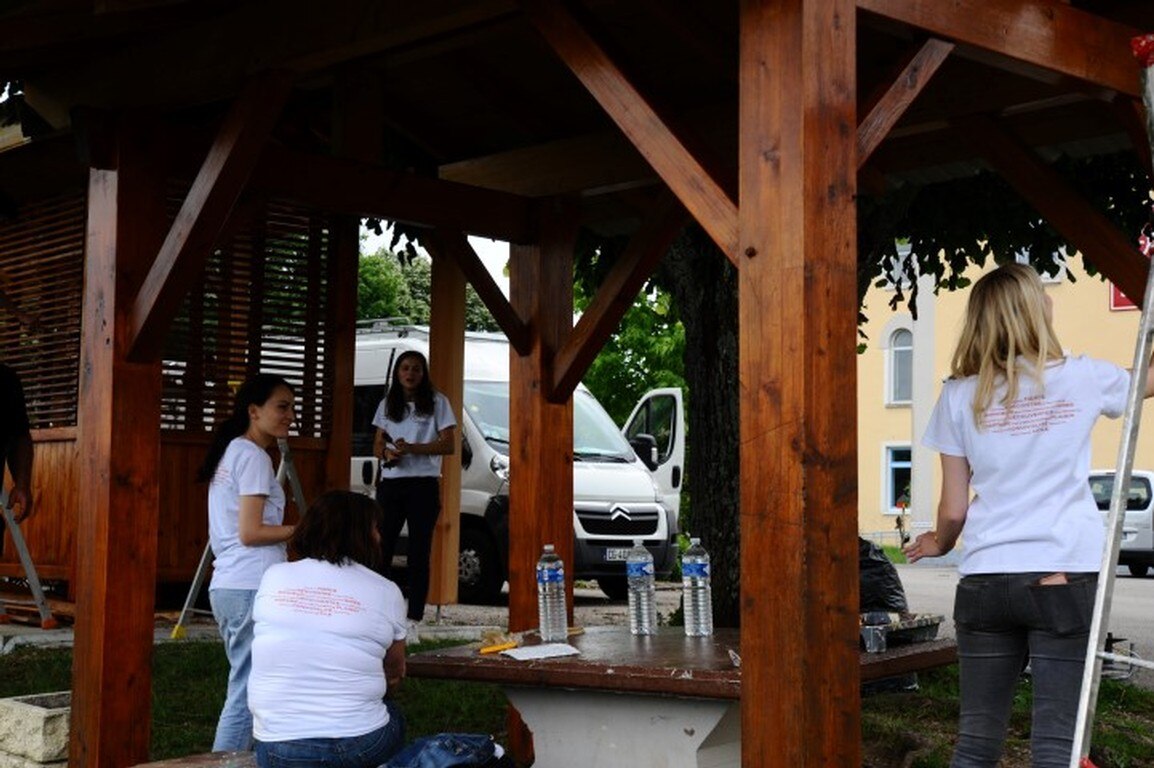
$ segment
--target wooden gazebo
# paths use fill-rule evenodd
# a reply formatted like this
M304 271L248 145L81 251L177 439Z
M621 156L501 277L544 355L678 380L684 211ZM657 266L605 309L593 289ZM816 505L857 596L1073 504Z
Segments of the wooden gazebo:
M9 323L0 327L3 355L33 384L39 508L28 535L49 577L71 580L76 604L72 766L129 766L148 758L153 585L161 577L188 578L204 541L201 494L188 480L232 380L276 360L303 384L299 464L311 489L348 483L358 217L377 216L422 226L434 258L434 341L439 381L450 381L460 358L464 280L471 280L513 343L510 628L535 624L531 567L543 541L571 541L571 391L680 227L695 218L737 268L740 306L743 763L752 766L860 765L857 624L855 435L852 403L857 306L855 198L859 185L923 183L982 165L995 169L1133 299L1141 296L1146 267L1132 243L1046 166L1053 153L1135 150L1150 167L1130 37L1154 28L1149 0L817 1L492 0L368 1L31 0L0 4L0 79L20 82L18 125L0 129L0 266L17 278L17 298L37 301L47 330L34 336ZM632 234L632 241L578 325L571 322L573 243L581 226ZM468 245L466 233L511 241L511 298L505 301ZM449 514L441 545L454 553L454 522Z

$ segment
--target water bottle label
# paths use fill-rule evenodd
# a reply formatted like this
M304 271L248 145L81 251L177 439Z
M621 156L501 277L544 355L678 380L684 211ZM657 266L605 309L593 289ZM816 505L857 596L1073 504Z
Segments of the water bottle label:
M708 578L710 575L710 563L683 563L682 568L683 577L692 578Z
M554 569L539 568L537 571L537 580L539 584L558 583L564 583L564 572L562 568Z
M626 569L628 577L639 577L654 575L654 564L651 562L628 562Z

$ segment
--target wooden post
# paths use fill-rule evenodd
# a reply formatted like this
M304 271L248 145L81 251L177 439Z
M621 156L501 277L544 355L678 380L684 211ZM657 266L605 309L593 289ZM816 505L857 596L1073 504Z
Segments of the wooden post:
M430 375L434 385L450 400L459 426L462 418L466 292L464 274L452 258L434 253L431 278ZM430 578L429 603L439 605L454 603L458 600L458 557L460 533L461 464L460 453L461 428L458 427L456 448L453 454L442 457L441 512L436 525L433 542Z
M521 631L538 626L535 569L543 544L552 543L565 563L567 600L572 616L573 534L573 416L571 392L560 403L546 400L551 387L553 355L572 328L572 269L577 220L573 210L561 200L548 200L541 218L541 243L531 246L514 245L510 251L510 299L519 316L528 322L531 333L531 353L522 357L511 351L510 372L510 456L509 631Z
M358 278L360 247L360 218L342 213L334 216L332 258L327 323L328 342L333 350L333 392L332 423L327 425L328 437L325 471L326 488L349 488L353 424L354 373ZM345 67L340 71L335 90L334 121L335 150L340 156L367 162L378 162L382 148L383 101L380 96L379 76L361 67Z
M69 764L91 768L119 768L148 760L150 743L151 665L159 499L160 409L161 373L159 359L133 363L127 361L132 325L129 315L137 292L167 233L162 164L148 152L157 135L120 126L107 153L95 159L89 177L78 421L79 483L76 618Z
M855 391L856 249L854 196L856 179L855 4L849 0L743 0L741 4L739 251L741 431L741 543L742 761L745 766L860 766L858 618Z

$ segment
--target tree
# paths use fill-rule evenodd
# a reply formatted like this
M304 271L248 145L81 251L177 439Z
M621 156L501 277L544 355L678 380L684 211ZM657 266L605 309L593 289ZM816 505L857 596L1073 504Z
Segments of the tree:
M428 324L430 316L431 284L431 260L421 253L404 257L386 248L381 248L375 254L361 255L358 276L358 320L390 317L403 318L414 324ZM500 328L472 287L466 286L466 329L472 331L496 331Z
M583 382L601 403L616 423L623 424L637 401L649 390L658 387L685 387L684 370L685 331L672 306L672 295L654 284L641 293L622 319L618 329L602 349L583 378ZM578 309L585 309L593 294L579 280L576 287Z
M713 560L714 619L719 626L739 625L739 426L737 374L738 322L736 276L728 260L696 224L681 234L659 267L653 282L671 292L671 308L683 324L685 336L684 378L689 392L687 474L693 485L692 513L683 523L712 552L725 552L727 556ZM858 267L859 305L872 281L901 272L935 276L935 291L966 287L965 268L992 258L1003 261L1024 253L1039 270L1055 271L1054 254L1061 249L1075 250L1002 180L989 172L947 182L917 187L905 184L873 198L863 192L858 199ZM1150 181L1131 153L1080 159L1061 158L1053 165L1085 198L1126 232L1137 232L1148 215ZM619 240L595 240L583 243L577 258L581 271L604 275L624 244ZM917 281L911 279L912 291L896 294L895 302L904 302L917 317ZM910 244L910 258L899 258L897 243ZM1097 272L1092 264L1086 264L1091 276Z

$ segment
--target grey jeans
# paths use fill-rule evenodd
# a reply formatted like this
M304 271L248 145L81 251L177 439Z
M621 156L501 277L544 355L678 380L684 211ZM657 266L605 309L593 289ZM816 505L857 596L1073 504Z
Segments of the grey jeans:
M958 583L954 610L959 656L961 698L958 742L950 768L995 768L1001 756L1016 685L1027 659L1030 663L1033 694L1031 741L1032 765L1036 768L1068 768L1097 580L1097 573L1067 574L1068 585L1038 586L1037 581L1047 573L972 574Z

